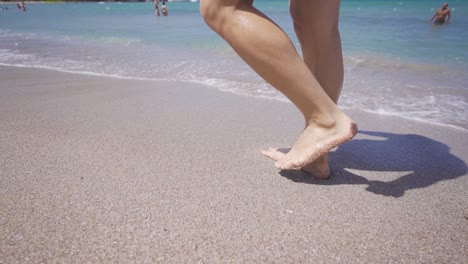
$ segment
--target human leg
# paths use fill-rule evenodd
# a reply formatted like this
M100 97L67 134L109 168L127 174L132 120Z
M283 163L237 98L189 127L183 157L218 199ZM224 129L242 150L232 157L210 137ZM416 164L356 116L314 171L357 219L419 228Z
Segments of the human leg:
M304 61L330 98L336 103L340 95L343 82L343 62L341 40L338 26L339 20L339 14L340 0L291 0L290 5L290 12L293 19L294 27L296 34L301 45Z
M343 82L343 63L340 33L338 28L340 0L290 0L290 11L293 21L296 34L301 45L304 61L325 91L332 100L337 103L341 90ZM318 178L328 178L330 173L328 165L328 154L324 154L314 162L302 168L305 171ZM274 160L277 160L284 156L283 152L270 148L262 151L262 154Z
M251 1L247 0L203 0L201 4L201 12L205 20L210 27L228 42L244 61L248 64L262 77L289 98L302 113L305 119L306 127L289 153L274 164L281 169L287 169L305 166L325 153L330 149L352 138L356 132L356 127L352 120L337 108L335 104L325 92L320 84L296 51L293 44L284 32L268 18L252 6Z

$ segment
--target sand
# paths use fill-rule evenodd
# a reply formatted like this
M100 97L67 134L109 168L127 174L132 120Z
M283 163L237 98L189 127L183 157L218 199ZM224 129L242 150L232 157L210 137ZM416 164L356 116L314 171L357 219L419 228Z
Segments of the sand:
M303 128L300 116L291 104L230 94L192 83L125 80L66 73L49 70L0 66L0 263L55 262L128 263L254 262L365 263L468 263L468 182L466 162L468 158L468 132L462 130L362 112L345 110L359 124L360 132L353 141L346 143L331 153L332 178L327 181L315 180L298 171L277 171L271 161L261 156L258 151L266 146L289 147Z

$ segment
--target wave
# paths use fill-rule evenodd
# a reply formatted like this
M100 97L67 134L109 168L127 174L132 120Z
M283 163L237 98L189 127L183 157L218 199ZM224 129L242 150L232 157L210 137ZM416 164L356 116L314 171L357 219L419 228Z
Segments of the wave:
M169 78L157 78L135 77L123 76L115 74L108 74L84 71L65 70L63 69L46 66L13 64L0 63L0 66L27 68L37 68L73 74L79 74L91 76L122 79L126 80L153 81L180 82L191 83L195 83L214 88L224 92L229 92L241 96L245 96L263 99L273 100L285 103L291 103L288 99L282 95L266 87L253 90L246 90L239 87L234 82L221 79L191 80L180 80ZM416 116L405 112L389 110L384 108L380 108L375 110L353 106L346 104L340 104L340 108L347 109L355 109L374 114L393 116L433 125L441 126L466 132L468 132L468 129L463 127L427 119ZM429 114L435 113L436 111L429 112L425 111L419 111L420 113Z
M380 56L372 54L373 55L353 55L344 57L344 64L349 67L350 70L363 69L374 69L389 70L410 71L414 73L435 74L440 75L451 72L462 74L468 70L468 65L447 65L442 63L438 64L421 62L422 61L411 61L407 59L401 59L400 57ZM456 59L460 61L460 58Z
M123 48L118 48L114 45L82 46L76 47L57 45L51 47L49 51L35 50L36 44L27 52L28 48L24 46L5 48L0 43L0 65L7 66L40 68L70 73L132 80L169 81L196 83L222 91L239 95L288 102L287 98L261 79L234 55L218 54L206 54L191 50L178 50L174 51L152 47L141 49L130 49L119 44ZM436 83L432 79L427 82L405 66L403 71L397 66L387 66L399 69L393 72L382 70L382 66L392 64L384 60L358 56L345 58L345 85L340 102L341 107L349 109L358 109L377 114L400 116L407 119L467 130L468 118L465 113L468 108L466 89L455 84L444 82ZM67 52L74 49L73 53Z

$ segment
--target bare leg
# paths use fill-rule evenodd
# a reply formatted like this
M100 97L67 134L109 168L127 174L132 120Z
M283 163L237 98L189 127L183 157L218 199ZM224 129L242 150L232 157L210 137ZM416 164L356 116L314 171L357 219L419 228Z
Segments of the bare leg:
M159 2L160 1L156 0L154 1L155 13L156 16L160 16L159 7Z
M301 45L304 61L330 98L336 103L340 95L343 82L343 63L340 33L338 28L340 0L291 0L290 11L293 18L295 31Z
M279 169L290 169L305 166L338 145L349 140L355 135L357 128L350 118L340 111L321 86L315 77L298 54L290 40L284 32L268 18L252 6L250 0L204 0L201 4L201 12L208 25L229 43L238 54L262 77L289 98L303 114L306 125L304 131L300 136L289 153L275 163Z
M340 0L290 0L290 10L294 23L295 32L301 44L304 61L330 98L337 103L341 91L343 80L343 64L341 42L338 26ZM328 178L330 172L328 162L328 154L324 154L314 162L303 167L303 170L318 178ZM274 160L280 159L285 154L271 148L262 151L262 154Z

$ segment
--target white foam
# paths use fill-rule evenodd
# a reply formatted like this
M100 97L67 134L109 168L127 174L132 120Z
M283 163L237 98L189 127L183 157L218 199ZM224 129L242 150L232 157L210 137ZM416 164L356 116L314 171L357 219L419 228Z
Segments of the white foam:
M41 68L69 73L133 80L168 81L197 83L223 91L239 95L285 102L290 102L287 98L258 77L255 73L242 63L228 56L207 60L205 55L179 54L164 57L166 53L159 54L160 50L147 50L143 52L116 47L110 50L106 50L106 45L93 45L75 48L78 54L62 55L62 51L69 50L68 46L62 47L58 45L51 47L52 54L37 52L33 49L29 53L21 53L14 48L8 49L0 49L0 65L8 66ZM422 78L409 79L402 73L408 70L421 69L424 73L424 68L403 66L399 68L392 68L396 60L383 60L361 56L345 57L346 64L345 88L339 104L349 108L361 109L371 112L388 115L399 116L409 119L437 124L463 124L466 119L463 114L468 107L463 96L458 101L456 95L460 93L460 89L446 85L449 89L436 85L428 87L419 83ZM396 73L393 78L386 69L390 69ZM140 56L154 56L154 61Z
M379 110L375 111L367 109L357 109L365 112L377 114L382 115L397 117L402 118L413 121L421 122L422 123L440 126L446 127L458 130L465 132L468 132L468 129L463 128L458 126L432 121L421 118L420 118L413 116L409 116L405 115L400 112L391 112L384 110ZM347 107L343 107L341 108L348 109L354 109L356 108Z
M99 73L86 71L70 70L48 66L40 65L32 65L18 64L14 64L0 63L0 66L16 67L21 68L34 68L50 70L67 73L76 74L86 75L100 77L104 77L121 79L130 80L154 81L175 81L171 79L166 79L160 78L162 79L152 78L136 77L120 76L122 75L113 74Z
M12 64L0 63L1 66L17 67L22 68L37 68L57 71L67 73L101 77L113 78L129 80L157 81L181 82L202 84L208 87L213 87L221 91L228 92L238 95L278 101L282 102L291 103L288 99L279 93L275 93L270 91L266 92L261 89L257 89L255 94L242 89L235 88L229 85L229 82L219 79L195 80L180 80L168 78L151 78L135 77L123 76L115 74L108 74L85 71L79 71L67 70L46 66L32 65ZM382 115L399 117L414 121L456 129L461 131L468 132L468 129L453 125L441 123L433 120L429 120L412 115L408 115L398 111L393 111L382 107L374 110L358 107L358 108L350 106L342 106L340 103L340 108L349 109L356 109L371 113ZM437 111L426 111L422 110L418 113L429 114L437 113ZM419 111L414 111L415 113Z

